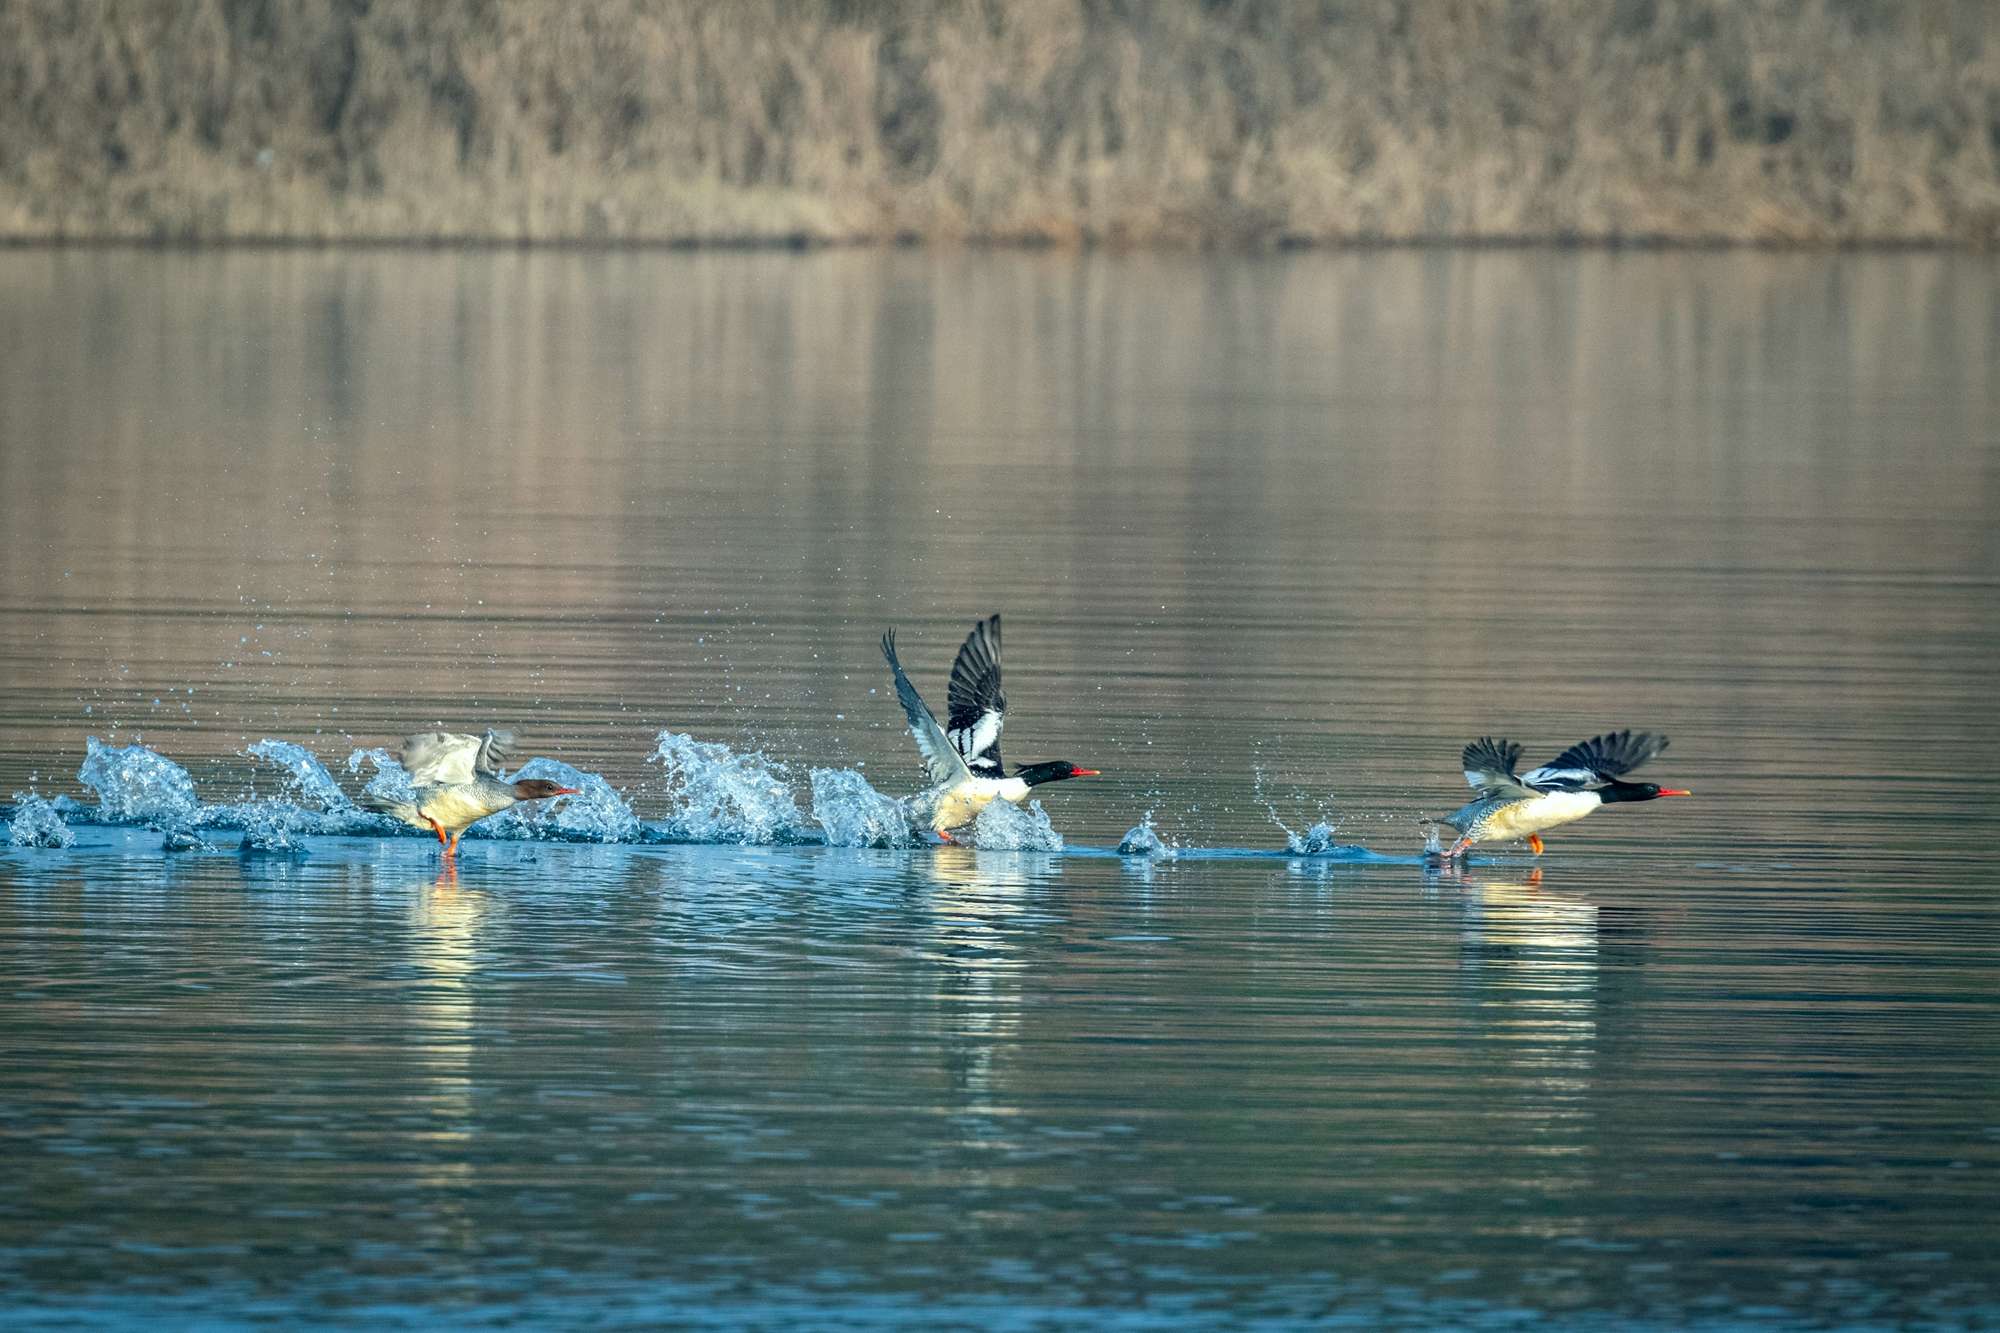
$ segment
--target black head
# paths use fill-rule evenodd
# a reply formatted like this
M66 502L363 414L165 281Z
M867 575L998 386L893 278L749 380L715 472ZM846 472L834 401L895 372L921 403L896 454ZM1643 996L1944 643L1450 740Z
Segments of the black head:
M541 800L563 795L581 794L580 789L564 787L553 781L541 779L525 779L516 781L513 785L513 793L518 801Z
M1651 783L1630 783L1614 781L1598 789L1602 803L1649 801L1660 797L1691 796L1691 791L1682 789L1667 789Z
M1080 768L1067 761L1049 761L1043 763L1017 766L1016 775L1030 787L1066 779L1100 775L1098 770Z

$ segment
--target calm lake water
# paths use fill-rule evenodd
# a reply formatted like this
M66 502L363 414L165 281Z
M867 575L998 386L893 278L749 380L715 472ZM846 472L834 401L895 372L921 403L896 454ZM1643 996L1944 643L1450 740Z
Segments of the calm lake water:
M0 1327L125 1323L986 1327L1992 1328L2000 1325L2000 812L1990 768L2000 729L2000 260L1972 256L1393 252L1245 258L898 252L809 254L0 251L0 799L19 845L0 853ZM919 776L875 643L888 625L932 703L974 618L1005 613L1009 757L1102 768L961 850L905 845L881 821ZM1621 725L1668 732L1673 746L1645 774L1697 799L1621 808L1448 873L1421 864L1422 819L1465 800L1457 750L1487 732L1521 739L1531 761ZM469 836L457 875L350 804L401 732L511 725L540 768L589 782L589 797Z

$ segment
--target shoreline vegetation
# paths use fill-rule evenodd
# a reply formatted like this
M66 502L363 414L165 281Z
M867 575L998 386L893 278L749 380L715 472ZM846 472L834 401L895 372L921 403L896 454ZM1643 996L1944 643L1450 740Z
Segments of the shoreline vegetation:
M941 243L1258 249L1396 244L1971 245L2000 244L2000 7L1977 0L1190 0L940 0L939 4L809 0L435 0L23 0L0 7L0 242L669 246Z

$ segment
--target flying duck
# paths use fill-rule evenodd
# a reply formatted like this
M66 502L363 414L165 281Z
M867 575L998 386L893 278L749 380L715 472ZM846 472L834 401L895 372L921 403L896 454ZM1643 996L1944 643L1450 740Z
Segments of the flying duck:
M930 826L942 839L953 842L952 831L970 825L995 798L1019 804L1036 785L1098 774L1098 770L1081 768L1065 760L1019 766L1007 776L999 752L1006 705L1002 689L1000 658L1000 616L996 614L976 624L959 650L948 684L949 723L942 728L904 672L896 652L893 628L882 639L882 651L893 673L896 691L934 789L926 795Z
M472 824L521 802L581 793L544 779L500 780L499 767L512 753L515 738L513 732L489 730L484 736L438 732L414 734L403 738L399 759L415 789L411 801L365 793L362 804L417 828L428 828L437 835L447 861L454 859L459 833Z
M1443 855L1445 861L1455 860L1474 844L1524 839L1537 856L1545 849L1539 832L1581 819L1604 804L1691 795L1691 791L1622 781L1622 777L1665 750L1667 738L1628 730L1604 734L1572 746L1548 764L1517 777L1521 745L1485 737L1466 746L1461 755L1466 779L1478 797L1458 810L1435 821L1454 830L1460 837Z

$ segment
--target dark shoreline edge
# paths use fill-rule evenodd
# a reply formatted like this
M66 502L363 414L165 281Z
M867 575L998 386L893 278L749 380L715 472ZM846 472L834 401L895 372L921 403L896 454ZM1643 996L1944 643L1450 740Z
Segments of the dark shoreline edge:
M63 250L139 250L187 253L229 250L372 251L554 251L588 253L651 252L806 252L868 250L972 251L1251 257L1308 252L1337 253L1446 250L1616 252L1748 252L1794 254L1945 252L1979 256L1995 254L1994 248L1968 239L1944 236L1796 239L1694 235L1440 235L1433 236L1328 238L1286 236L1270 240L1211 240L1198 245L1085 238L1070 243L1040 236L880 237L765 236L620 238L390 235L362 237L257 235L221 237L82 235L0 235L0 251Z

